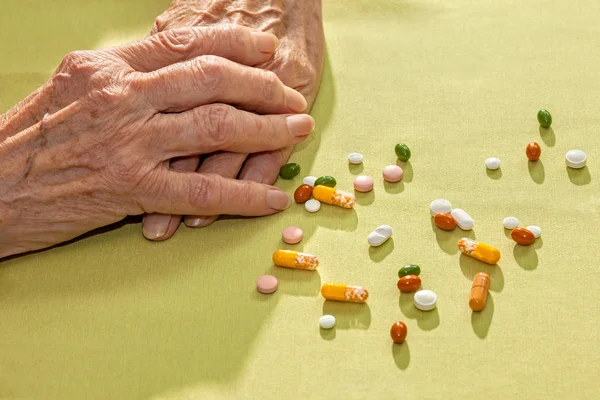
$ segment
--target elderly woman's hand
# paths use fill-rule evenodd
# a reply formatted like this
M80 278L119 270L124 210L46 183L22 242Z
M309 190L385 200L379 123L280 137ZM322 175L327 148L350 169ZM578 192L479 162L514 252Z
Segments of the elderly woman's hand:
M228 24L242 25L271 32L278 36L280 43L273 58L257 66L275 72L284 84L297 90L305 96L310 110L318 91L323 67L324 43L320 0L173 0L171 7L156 19L153 33L186 26L220 26ZM243 179L263 183L272 184L277 178L280 167L287 162L293 147L250 155L247 159L243 154L219 153L206 158L199 167L199 158L185 158L174 161L171 167L175 169L192 171L216 173L226 177ZM144 234L148 239L165 240L172 236L180 225L181 217L155 214L146 216L144 223ZM216 220L217 216L185 216L186 225L192 227L201 227L209 225Z
M315 126L309 115L288 115L307 108L302 95L283 85L274 73L247 66L264 62L270 58L278 43L275 36L240 27L183 28L161 33L129 45L98 51L76 52L68 55L47 84L0 118L0 257L47 247L70 239L96 228L119 221L126 216L151 212L210 215L222 213L255 216L273 214L288 207L291 201L287 194L271 186L228 179L216 175L179 172L168 168L170 159L220 151L244 153L270 151L288 147L305 139Z

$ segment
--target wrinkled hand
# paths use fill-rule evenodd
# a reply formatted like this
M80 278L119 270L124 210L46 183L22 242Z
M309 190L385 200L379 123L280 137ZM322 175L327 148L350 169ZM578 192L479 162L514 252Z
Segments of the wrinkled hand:
M272 214L288 207L291 202L288 195L273 186L240 181L206 173L184 173L169 169L169 159L225 151L235 153L270 151L291 146L305 139L315 123L309 115L288 115L307 107L302 95L282 84L275 74L248 66L263 62L271 57L277 43L275 36L240 27L220 27L179 29L154 35L136 43L104 50L75 52L68 55L47 84L0 118L0 147L0 257L46 247L68 240L93 229L116 222L127 216L150 212L209 215L222 213L255 216Z
M231 24L242 25L274 33L279 39L279 45L273 58L257 66L260 68L275 72L284 84L297 90L305 96L309 110L313 103L318 91L323 67L324 45L320 0L226 0L174 0L170 8L157 18L154 26L153 33L186 26L218 26ZM185 158L172 161L171 168L181 170L216 173L229 178L236 178L269 184L275 183L280 167L287 162L293 147L246 156L242 154L219 153L206 158L198 168L199 158ZM170 238L179 226L182 216L175 216L155 214L146 216L144 223L144 234L148 239L163 240ZM204 227L214 222L218 216L185 216L186 225L192 227Z

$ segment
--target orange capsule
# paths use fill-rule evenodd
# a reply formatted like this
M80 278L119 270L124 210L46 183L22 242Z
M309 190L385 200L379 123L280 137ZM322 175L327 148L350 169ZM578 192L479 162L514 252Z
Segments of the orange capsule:
M536 161L540 158L541 152L541 148L539 144L535 142L532 142L527 145L526 149L526 153L527 157L530 161Z
M313 187L307 184L303 184L298 187L294 193L294 198L295 202L300 204L304 203L310 199L311 198Z
M400 291L404 293L409 293L418 290L421 285L421 279L416 275L407 275L400 278L397 283L397 286Z
M319 263L318 257L309 254L288 250L277 250L273 255L273 261L275 265L282 267L294 268L297 269L314 270L318 267Z
M487 298L490 285L490 278L488 274L483 272L478 272L475 276L473 281L469 299L469 304L470 308L474 311L481 311L485 306Z
M394 343L398 344L402 344L405 340L407 335L407 329L406 325L402 322L398 321L393 324L391 329L390 332L391 337Z
M328 300L362 303L366 302L369 295L368 291L365 287L333 283L325 283L321 289L322 296Z
M434 216L434 222L437 227L443 230L447 231L451 231L455 229L457 225L457 223L455 219L449 214L443 213L439 213Z
M525 228L516 228L512 230L511 235L512 239L517 243L521 245L528 246L535 242L535 236L532 232Z

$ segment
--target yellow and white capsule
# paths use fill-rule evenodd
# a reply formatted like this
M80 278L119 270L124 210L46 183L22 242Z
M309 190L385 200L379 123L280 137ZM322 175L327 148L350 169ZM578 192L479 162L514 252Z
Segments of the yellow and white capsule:
M458 248L460 252L464 254L479 260L488 264L495 265L499 260L501 256L500 251L496 248L484 243L479 242L468 238L463 238L458 241Z
M366 302L369 296L368 291L366 288L359 286L353 286L344 284L330 283L325 283L321 289L322 296L328 300L362 303Z
M354 195L346 192L341 191L331 187L322 185L319 185L313 188L312 195L315 199L328 204L334 205L345 208L352 208L356 202Z
M318 257L309 254L288 250L277 250L273 255L273 261L277 266L290 268L310 270L314 270L318 267L319 263Z

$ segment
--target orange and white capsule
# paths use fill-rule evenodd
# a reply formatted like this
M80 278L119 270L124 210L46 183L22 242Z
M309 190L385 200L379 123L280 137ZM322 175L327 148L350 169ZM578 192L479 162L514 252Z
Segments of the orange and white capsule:
M366 302L369 294L366 288L359 286L353 286L344 284L330 283L325 283L321 289L322 296L328 300L362 303Z
M349 193L341 191L331 187L322 185L315 186L313 189L312 195L315 199L325 203L334 205L345 208L352 208L356 202L355 196Z
M479 260L488 264L495 265L499 260L501 255L498 249L487 244L483 243L467 238L463 238L458 241L458 248L460 252L464 254Z
M273 255L273 261L277 266L290 268L310 270L314 270L318 267L319 263L318 257L313 255L308 254L289 250L277 250Z

